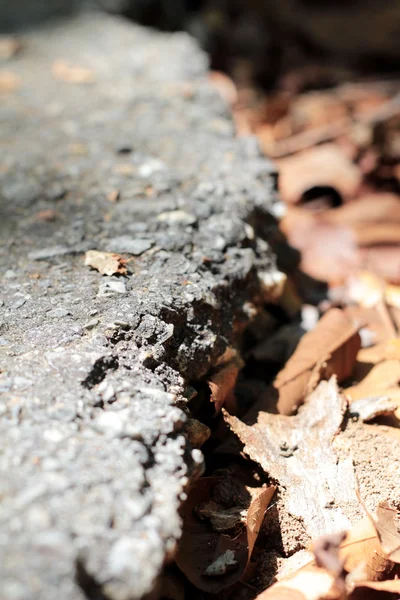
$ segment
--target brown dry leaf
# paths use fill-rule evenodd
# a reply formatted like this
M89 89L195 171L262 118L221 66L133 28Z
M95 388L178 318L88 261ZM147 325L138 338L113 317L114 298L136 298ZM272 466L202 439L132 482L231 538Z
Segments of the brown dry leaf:
M238 98L238 92L235 84L231 78L227 75L219 71L214 70L210 72L209 77L211 83L217 90L223 99L231 106L232 106L237 102Z
M376 509L376 517L374 520L375 526L377 530L381 545L383 550L390 560L397 563L400 563L400 532L399 534L400 522L397 517L400 517L400 512L393 508L386 502L381 502Z
M10 71L1 70L0 73L0 93L10 93L15 91L21 86L22 82L20 76Z
M88 68L72 64L65 60L61 59L54 62L52 66L52 74L57 79L68 83L81 84L91 84L95 82L96 78L94 71Z
M370 596L360 594L367 589L387 591L393 590L397 592L400 586L399 580L385 581L378 581L391 573L393 564L383 553L375 527L369 517L365 517L354 525L346 534L346 538L340 545L338 558L334 561L332 569L319 567L312 561L278 582L262 593L256 600L324 600L328 599L337 600L347 598L354 600L364 600ZM346 588L352 592L348 595L344 594L343 582L340 578L341 572L338 571L344 567L345 572L349 573L345 579Z
M334 575L321 568L314 566L307 566L285 579L276 583L256 597L256 600L343 600L343 595L341 590L337 588Z
M350 574L347 578L348 582L354 584L366 581L378 581L382 579L392 570L393 564L385 555L381 547L376 529L373 523L369 517L365 517L359 521L348 531L347 536L340 549L339 555L344 565L345 570Z
M348 116L348 109L345 103L339 97L328 92L317 92L313 91L295 97L291 104L290 111L290 116L294 132L295 133L302 130L322 126L344 118Z
M22 44L18 38L11 36L0 36L0 60L8 60L17 54L22 48Z
M117 254L113 253L91 250L86 252L85 257L85 265L93 268L99 271L102 275L106 275L110 276L116 274L124 275L127 273L126 264L127 260Z
M357 584L353 592L349 596L349 600L398 600L398 596L400 593L400 579L389 580L376 582L365 582Z
M385 297L386 303L390 306L400 309L400 286L388 285L387 286L385 290Z
M335 373L339 382L347 378L351 375L361 343L357 329L347 315L339 309L330 309L318 323L315 329L306 334L300 341L294 353L285 366L279 373L273 384L279 395L277 407L281 414L292 414L304 400L305 396L313 390L321 379L326 379Z
M236 402L234 390L238 374L243 365L243 363L239 357L235 357L232 361L223 367L210 377L208 384L211 391L211 395L210 400L215 404L215 413L218 415L224 405L230 413L234 413L236 408Z
M39 221L50 222L56 221L59 215L54 209L45 209L41 211L40 211L35 214L35 219Z
M289 204L298 204L306 192L317 187L327 187L335 189L342 198L346 199L354 197L361 183L362 176L359 168L351 162L336 144L327 144L322 146L315 147L298 154L277 161L279 172L279 187L282 199Z
M265 511L273 496L276 488L272 486L268 488L250 488L243 486L244 493L247 497L248 506L241 506L242 510L247 508L246 524L242 526L239 535L236 528L230 535L221 534L214 530L210 524L199 519L195 513L195 508L204 504L212 499L213 491L223 478L211 477L198 479L189 493L188 498L182 508L183 532L176 559L177 565L193 585L200 590L213 594L218 594L223 590L229 588L242 579L250 560L256 539L264 517Z
M116 189L109 192L106 197L108 201L113 203L117 202L120 198L120 191Z
M391 224L400 223L400 197L391 193L376 193L368 195L362 197L345 204L338 208L327 211L320 217L324 220L340 225L356 226L387 223Z
M370 363L375 364L382 361L395 359L400 360L400 339L396 338L380 343L372 347L363 349L360 350L357 357L359 362L364 363Z
M351 404L357 400L370 397L381 397L385 396L398 407L400 407L400 360L393 359L391 360L386 360L375 365L359 383L348 388L344 392L349 399ZM400 417L400 409L397 409L396 414L398 411Z
M279 482L285 489L286 506L289 513L301 519L308 535L314 539L322 535L348 529L350 524L340 507L353 505L356 510L360 506L356 493L356 484L351 460L339 460L332 446L333 439L339 431L347 405L346 401L339 393L335 377L328 382L324 381L320 383L296 416L276 415L259 411L256 424L250 426L224 411L224 417L231 429L244 445L244 452L253 460L259 464L268 475Z
M374 247L368 247L360 249L360 259L363 270L364 269L374 272L387 281L396 285L400 284L400 244L388 244Z
M344 565L342 560L339 556L339 547L346 537L346 532L342 532L335 533L322 536L313 542L312 549L315 556L315 562L318 567L324 568L337 577L342 577L344 572Z
M354 233L350 227L324 221L320 215L299 207L289 206L286 214L280 223L280 228L286 236L291 246L301 251L301 270L310 276L323 281L327 281L332 285L338 283L342 284L345 279L361 268L361 260Z
M368 308L374 306L383 300L385 292L385 282L374 274L367 271L352 276L347 283L347 291L350 301L354 302L362 307Z

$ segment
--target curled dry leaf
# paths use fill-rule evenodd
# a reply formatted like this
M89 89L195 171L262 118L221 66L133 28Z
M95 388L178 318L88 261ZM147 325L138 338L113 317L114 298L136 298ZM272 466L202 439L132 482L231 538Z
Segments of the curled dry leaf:
M332 144L326 144L277 161L280 173L279 178L279 186L282 199L289 204L298 204L306 192L314 188L328 187L336 190L342 198L349 198L354 197L360 185L362 177L360 169L349 160L339 146Z
M349 574L346 579L347 585L353 585L365 581L378 581L386 577L391 571L393 567L393 563L385 555L381 547L376 529L373 523L369 517L364 517L353 526L348 532L345 541L341 544L339 556L343 563L345 569Z
M351 407L355 402L367 397L387 397L395 407L400 407L400 360L392 359L394 360L386 360L375 365L359 383L346 389L345 394L350 400ZM400 413L399 408L395 411Z
M239 527L239 534L237 526L229 535L216 532L211 524L216 520L217 502L215 503L212 523L200 519L196 513L213 500L213 493L224 478L213 477L199 479L194 485L182 509L183 525L183 532L176 559L177 565L191 583L201 590L213 594L218 594L223 590L229 588L241 580L246 572L258 533L264 517L265 511L275 492L276 487L262 488L250 488L243 486L243 493L247 506L241 504L240 509L247 512ZM220 505L220 511L225 510Z
M360 249L360 259L363 268L374 272L387 281L397 285L400 284L400 244L386 244L379 246L374 246Z
M224 417L231 429L244 445L244 452L253 460L258 463L269 476L278 481L285 490L286 507L289 513L301 519L308 535L312 538L331 533L349 529L350 524L341 507L359 509L359 501L356 494L356 483L351 460L339 460L333 448L332 443L340 428L347 405L346 401L339 393L335 377L328 382L324 381L320 383L296 416L291 417L263 412L258 413L257 422L251 426L224 412Z
M276 583L256 597L256 600L340 600L344 598L341 590L337 588L335 581L335 577L327 571L316 566L308 566L300 570L281 581Z
M386 396L371 396L373 397L368 397L357 400L351 403L350 410L350 414L357 415L362 421L367 422L372 420L380 416L387 416L395 413L397 406Z
M285 366L279 373L274 382L274 387L278 392L278 411L282 414L292 414L304 400L305 396L313 390L321 379L326 379L335 373L339 382L347 378L351 375L361 343L360 337L350 318L342 311L338 309L330 309L318 323L315 329L306 334L300 341L294 353Z
M234 393L234 390L238 374L243 365L242 361L238 355L236 355L233 360L221 368L208 379L208 384L211 391L211 396L210 400L214 403L216 415L220 412L222 407L225 406L229 412L234 413L236 408L236 401Z
M117 254L92 250L86 252L85 257L85 265L93 268L99 271L101 274L110 276L116 274L121 274L123 275L127 273L126 265L126 259Z
M377 193L361 197L338 208L327 211L320 217L324 220L338 225L357 226L364 226L374 224L391 223L389 224L400 223L400 200L397 195L390 193Z
M381 502L376 509L376 517L374 521L381 545L383 550L390 560L397 563L400 563L400 518L400 512L393 508L386 502Z
M311 561L293 573L282 579L259 595L256 600L342 600L346 598L353 600L365 600L369 598L367 590L398 591L400 587L400 580L379 581L391 573L393 564L383 553L376 530L373 523L369 517L365 517L354 525L347 533L339 548L340 538L343 538L343 533L338 533L337 538L330 536L325 536L316 543L316 562ZM324 549L329 538L334 548L338 549L338 554L333 555L333 564L331 552L322 556L318 544Z
M358 584L349 596L349 600L398 600L398 596L400 593L400 579L389 580L376 582L365 582Z
M361 265L361 260L354 233L351 228L346 225L340 225L323 220L318 214L314 214L303 208L295 206L288 206L287 212L280 225L290 244L302 253L300 267L308 275L322 281L327 281L331 284L341 283L348 277L359 269Z
M68 83L81 84L90 84L94 83L96 79L94 71L85 67L74 65L65 60L60 59L54 62L52 66L52 74L57 79Z
M386 360L390 360L395 359L400 360L400 339L396 338L397 339L391 339L382 342L370 348L360 349L358 356L358 360L363 363L370 363L375 364Z

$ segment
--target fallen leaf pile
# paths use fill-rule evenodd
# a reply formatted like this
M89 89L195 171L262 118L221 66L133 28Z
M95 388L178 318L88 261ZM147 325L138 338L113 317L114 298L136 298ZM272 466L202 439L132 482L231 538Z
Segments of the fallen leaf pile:
M175 561L184 582L184 598L250 600L397 600L400 596L400 115L398 84L342 85L330 90L296 93L281 89L253 102L225 76L213 73L212 81L232 106L239 134L256 133L266 154L275 160L279 171L279 189L287 208L276 250L286 275L274 298L264 293L265 304L257 313L242 338L210 372L188 409L207 426L207 435L193 443L206 454L206 476L194 483L182 508L183 535ZM300 254L287 249L285 238ZM209 411L199 408L208 401Z
M275 487L253 488L243 485L233 485L221 478L202 478L196 483L183 507L184 528L176 560L178 566L196 588L215 595L223 590L231 588L245 576L265 512L275 492Z
M400 283L400 87L399 81L340 83L330 89L301 91L301 81L289 88L285 78L278 84L276 90L260 96L255 90L239 88L235 91L232 81L216 73L212 75L212 82L231 105L239 135L256 134L266 155L275 161L279 171L279 191L287 207L287 215L282 219L281 227L291 245L301 251L301 269L313 277L336 284L361 269L371 271L394 283Z

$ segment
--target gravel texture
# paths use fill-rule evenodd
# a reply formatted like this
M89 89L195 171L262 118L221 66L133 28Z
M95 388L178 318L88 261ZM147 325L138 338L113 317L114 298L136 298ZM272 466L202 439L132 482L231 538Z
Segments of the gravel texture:
M187 34L166 35L142 29L118 18L93 13L23 35L22 50L3 67L17 76L18 86L1 97L0 230L0 493L2 500L0 523L0 573L3 600L76 600L83 597L122 600L158 597L158 579L164 563L172 558L181 531L178 509L188 482L202 471L201 451L192 450L184 434L189 381L194 386L232 343L234 332L253 314L249 302L265 294L277 274L268 243L281 207L276 197L274 169L260 154L254 139L236 140L227 108L207 82L207 60ZM104 276L84 264L84 253L89 249L120 252L127 260L127 276ZM56 61L90 70L89 82L79 84L64 80Z

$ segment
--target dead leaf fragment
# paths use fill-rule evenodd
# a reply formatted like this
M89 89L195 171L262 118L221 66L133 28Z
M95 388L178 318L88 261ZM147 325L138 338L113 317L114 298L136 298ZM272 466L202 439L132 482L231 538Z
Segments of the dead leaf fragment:
M289 513L301 519L308 535L312 538L331 533L349 529L350 523L342 511L342 505L359 507L359 501L356 494L357 487L351 460L339 460L332 446L332 441L339 431L347 405L346 401L339 393L335 377L328 382L322 381L308 399L297 415L292 417L259 411L256 423L250 426L224 411L224 417L229 426L244 445L244 452L253 460L259 464L268 475L279 482L285 489L286 506Z
M17 54L22 48L22 44L18 38L11 36L0 36L0 60L8 60Z
M250 560L257 537L264 517L265 511L273 496L276 488L272 486L268 488L249 488L243 485L244 502L248 505L242 505L235 508L247 512L238 532L237 527L228 534L215 531L206 519L205 512L201 513L201 507L210 507L210 502L214 502L215 511L217 503L212 495L224 478L210 477L200 479L194 484L182 509L183 527L183 534L179 545L176 561L179 568L196 588L211 594L218 594L223 590L229 588L242 579ZM220 506L219 511L224 507ZM203 518L199 518L199 513Z
M223 367L210 377L208 384L211 391L211 396L210 400L215 404L215 413L218 414L223 406L226 406L229 412L234 412L236 405L234 390L238 374L243 365L243 363L239 357L235 357L232 361Z
M305 396L313 390L321 379L327 379L334 373L337 377L339 382L347 378L351 375L361 343L358 328L354 326L350 318L342 311L338 309L330 309L318 323L315 329L307 333L300 341L294 353L288 361L286 365L278 374L273 384L279 395L277 407L281 414L292 414L304 400Z
M323 536L314 541L312 548L315 556L316 565L325 569L337 577L341 577L343 575L344 569L343 561L339 558L339 547L346 537L346 532L343 531Z
M397 406L386 396L371 396L373 397L362 398L351 403L350 410L350 414L358 415L361 420L365 422L371 421L379 416L383 416L393 414L396 410Z
M1 70L0 73L0 93L4 93L4 94L13 92L21 86L22 82L20 76L10 71Z
M396 407L400 407L400 360L393 359L391 360L385 360L375 365L359 383L346 389L345 394L350 399L351 407L355 401L370 397L387 397ZM369 363L366 363L367 369Z
M339 555L344 564L344 568L349 574L346 579L348 585L354 585L366 581L378 581L382 579L391 571L393 564L385 555L381 547L376 529L371 519L366 516L355 524L348 532L345 540L341 545Z
M115 189L109 192L106 197L108 201L113 203L117 202L120 198L120 191Z
M65 60L60 59L54 62L52 66L52 74L57 79L68 83L81 84L90 84L94 83L96 79L94 71L88 68L72 64Z
M205 569L204 574L209 577L220 577L238 568L239 564L235 556L234 551L228 549L221 555L210 565Z
M342 198L353 198L361 182L361 170L348 159L339 146L332 144L326 144L277 161L279 172L279 188L283 200L289 204L296 204L300 202L306 192L314 188L334 188Z
M85 257L85 265L93 268L100 272L101 274L110 276L116 274L124 275L127 273L126 264L126 259L117 254L113 253L91 250L86 252Z
M399 533L400 522L398 519L400 516L400 512L393 508L386 502L383 502L378 505L376 511L375 526L377 530L380 542L383 550L390 560L397 563L400 563L400 531Z
M332 574L321 568L314 566L309 566L302 569L285 579L276 583L256 597L256 600L341 600L343 597L341 590L338 590L335 584L335 578Z

